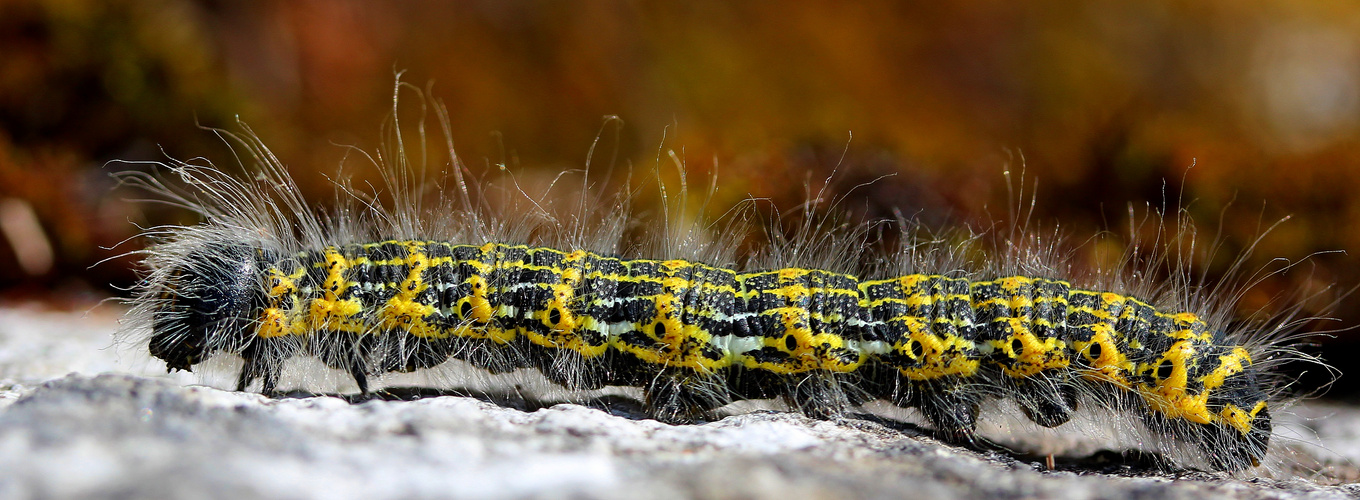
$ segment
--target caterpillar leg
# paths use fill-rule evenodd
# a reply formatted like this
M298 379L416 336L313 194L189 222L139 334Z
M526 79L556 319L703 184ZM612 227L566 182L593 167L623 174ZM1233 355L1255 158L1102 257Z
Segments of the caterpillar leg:
M645 400L644 404L645 410L649 417L661 422L678 425L692 423L705 417L713 410L722 406L723 402L703 393L699 388L707 382L696 378L667 377L663 375L652 378L644 389Z
M557 349L542 353L533 357L534 366L551 381L556 384L571 390L593 390L602 388L607 385L607 377L589 367L589 362L578 353L569 349Z
M239 376L236 391L243 393L256 378L263 378L261 393L270 397L276 392L281 369L279 363L275 360L270 360L263 356L246 358Z
M245 392L246 389L256 376L251 368L254 360L246 360L238 377L238 381L235 390L237 392Z
M493 342L477 339L451 339L449 346L449 358L465 361L475 367L486 371L493 375L511 372L518 368L528 365L522 361L523 356L517 354L514 349L507 346L494 344Z
M324 331L317 334L312 343L314 354L329 367L347 371L355 381L363 395L369 394L367 375L370 355L379 347L376 335L358 335L340 331Z
M406 335L398 331L392 331L383 336L387 341L380 342L375 351L377 358L375 363L381 372L410 372L439 365L447 361L453 349L453 343L450 339L428 338L421 338L411 335Z
M359 388L361 395L369 395L369 387L364 364L361 360L356 359L349 367L349 372L355 381Z
M240 351L240 355L243 359L243 364L238 379L236 390L243 393L253 381L258 378L263 379L261 393L267 395L272 395L276 392L284 361L292 356L295 351L296 344L278 339L252 338Z
M933 388L929 391L911 391L914 395L909 402L914 404L944 439L952 442L974 444L976 424L980 413L982 396L973 391L966 390L961 384L946 386ZM897 402L900 407L903 402Z
M821 420L828 420L837 418L844 414L850 403L841 387L840 382L830 375L812 374L794 383L783 397L788 404L810 418Z
M1025 415L1032 421L1042 426L1051 428L1068 422L1077 408L1078 400L1076 389L1069 377L1051 372L1045 372L1029 378L1017 380L1013 389L1015 397Z

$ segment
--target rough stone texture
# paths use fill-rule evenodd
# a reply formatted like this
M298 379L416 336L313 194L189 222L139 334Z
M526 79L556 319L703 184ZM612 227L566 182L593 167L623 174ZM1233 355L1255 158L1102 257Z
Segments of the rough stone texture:
M95 374L125 365L108 346L116 312L86 316L8 309L0 315L0 498L78 498L82 497L175 498L540 498L902 498L1346 498L1360 495L1360 485L1324 485L1308 479L1241 479L1198 473L1055 471L999 453L981 453L942 444L908 426L856 418L826 423L782 412L755 412L700 425L674 426L629 417L626 401L612 412L567 403L521 410L468 397L442 396L409 401L374 400L353 404L337 397L271 398L185 384L181 381L122 366L122 373ZM1360 453L1360 410L1316 404L1297 407L1295 416L1327 446L1317 459L1331 465L1322 481L1355 478L1351 461Z

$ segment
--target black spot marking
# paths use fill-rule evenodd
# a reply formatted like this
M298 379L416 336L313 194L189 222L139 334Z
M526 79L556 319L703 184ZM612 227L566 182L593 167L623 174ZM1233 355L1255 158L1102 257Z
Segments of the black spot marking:
M1159 380L1163 380L1171 377L1174 370L1174 365L1170 359L1165 359L1158 367L1154 376Z
M918 342L914 340L908 340L908 348L910 352L912 358L919 361L924 354L923 350L923 346Z

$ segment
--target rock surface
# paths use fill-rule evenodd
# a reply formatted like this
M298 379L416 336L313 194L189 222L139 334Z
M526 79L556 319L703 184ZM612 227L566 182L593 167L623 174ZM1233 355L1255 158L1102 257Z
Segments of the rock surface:
M1322 461L1333 464L1321 479L1245 479L1198 473L1056 471L1000 453L982 453L942 444L908 426L872 420L817 421L783 412L754 412L699 425L673 426L570 403L522 410L468 397L442 396L406 401L374 400L353 404L337 397L270 398L200 386L127 368L108 347L117 312L86 315L0 309L0 498L426 498L902 498L1347 498L1360 496L1360 485L1320 483L1355 477L1352 464L1360 445L1360 411L1347 407L1303 404L1294 414L1327 445Z

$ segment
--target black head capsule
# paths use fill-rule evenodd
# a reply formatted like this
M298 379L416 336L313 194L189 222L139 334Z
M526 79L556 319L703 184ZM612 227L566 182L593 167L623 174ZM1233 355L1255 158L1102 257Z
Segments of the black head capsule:
M151 354L167 363L168 370L189 370L214 352L243 345L254 330L254 323L264 303L266 293L260 272L269 260L266 251L236 244L210 246L191 252L184 257L184 264L175 270L159 295L160 304L153 313L153 332L148 346Z

